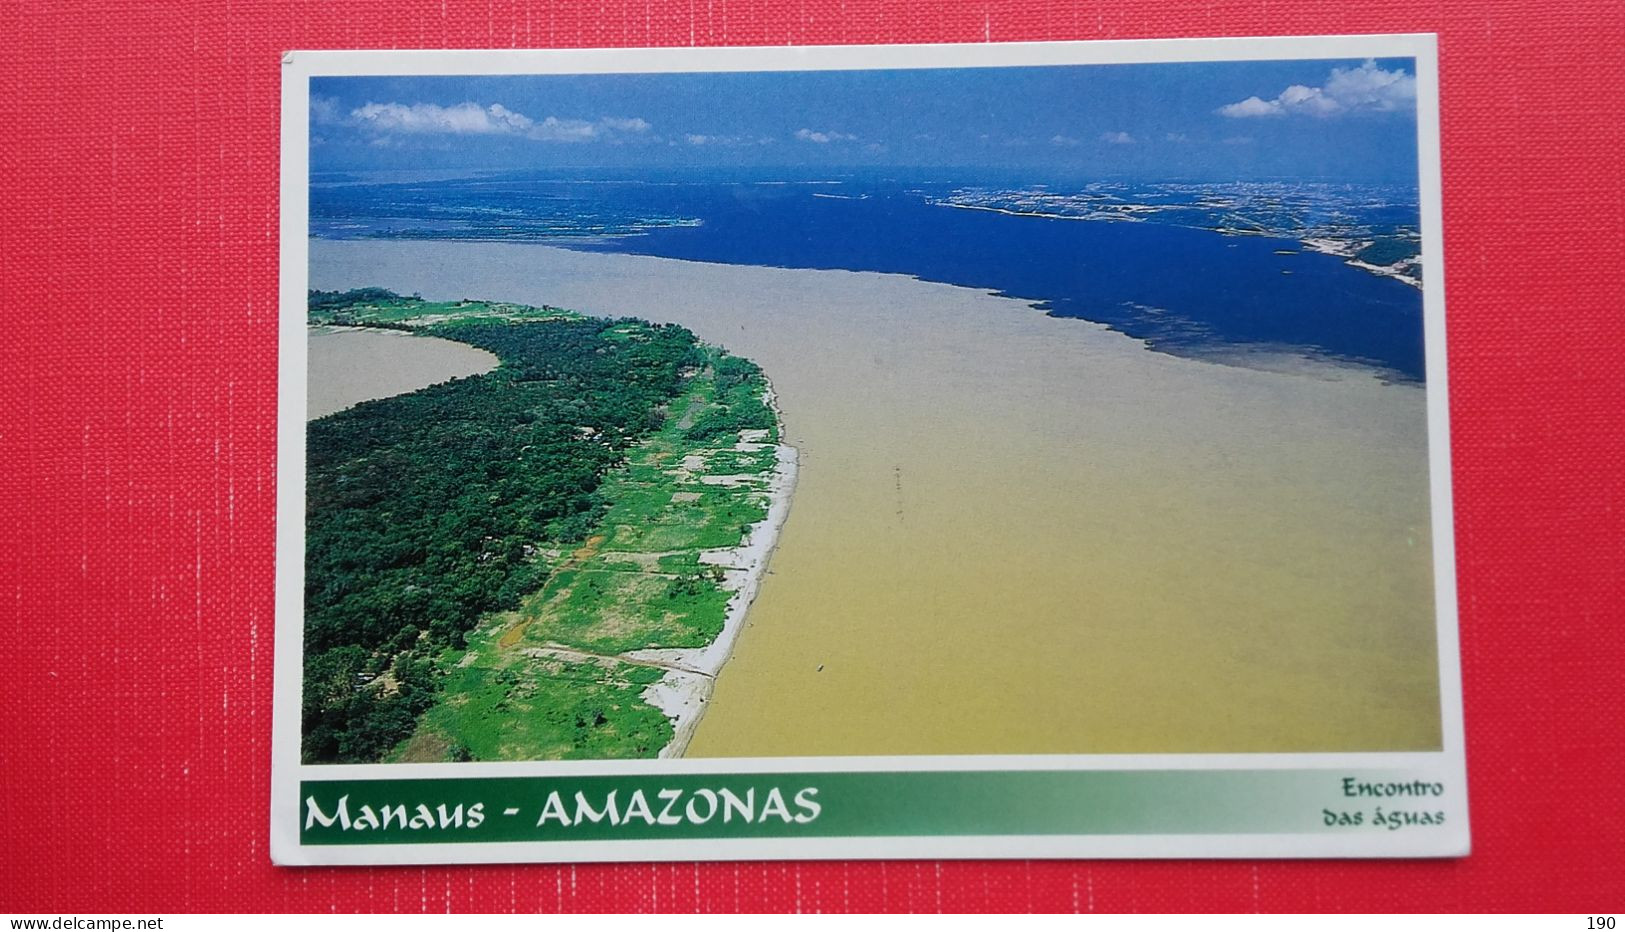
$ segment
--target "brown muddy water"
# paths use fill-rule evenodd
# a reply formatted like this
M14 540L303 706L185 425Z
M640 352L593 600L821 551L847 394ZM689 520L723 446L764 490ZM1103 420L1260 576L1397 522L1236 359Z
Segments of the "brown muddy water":
M1429 524L1425 390L1384 384L1365 373L1303 362L1269 372L1166 356L1088 322L1048 318L1018 300L891 275L740 267L564 251L533 244L311 242L312 288L380 286L442 298L469 295L674 322L761 364L772 380L802 464L793 506L744 632L691 745L688 756L1425 750L1441 744Z
M495 368L499 361L494 354L454 341L390 331L334 327L317 327L308 329L307 421L326 416L367 400L394 396L453 379L484 373Z

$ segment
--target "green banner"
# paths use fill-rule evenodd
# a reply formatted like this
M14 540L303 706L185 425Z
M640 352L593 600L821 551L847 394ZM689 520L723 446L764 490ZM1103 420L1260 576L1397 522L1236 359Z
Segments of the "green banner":
M300 788L301 841L313 845L826 837L1048 835L1288 834L1383 830L1423 831L1443 825L1450 802L1446 787L1409 772L1274 770L1135 770L1125 771L856 772L342 780L305 780Z

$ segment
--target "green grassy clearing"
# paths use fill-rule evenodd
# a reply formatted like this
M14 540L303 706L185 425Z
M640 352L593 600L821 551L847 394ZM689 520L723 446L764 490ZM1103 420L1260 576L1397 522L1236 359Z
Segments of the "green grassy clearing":
M359 289L346 295L359 296L356 300L345 300L345 295L329 293L326 301L313 301L308 314L309 324L317 325L388 327L394 325L409 329L430 325L455 326L494 320L527 321L582 318L579 313L549 306L536 307L511 303L464 300L449 302L432 302L413 297L390 295L374 289ZM632 327L622 327L609 331L605 337L610 340L627 339Z
M773 447L739 452L739 429L765 429L776 439L777 423L760 398L765 385L755 367L706 346L708 365L689 376L683 391L667 405L663 426L628 453L625 464L606 476L598 492L607 505L599 524L583 541L545 544L536 558L550 564L551 576L514 611L491 616L469 637L467 651L449 651L441 658L442 692L412 738L395 749L393 760L512 760L653 757L672 737L670 721L641 698L641 691L664 675L664 669L614 657L641 648L703 648L721 633L730 592L722 587L723 570L700 562L701 551L739 546L750 526L765 517L768 503L765 487L777 461ZM546 655L559 648L602 656L598 662L568 662ZM635 327L610 330L608 339L639 340ZM706 476L741 477L732 488L704 482ZM759 424L765 415L769 427L731 427L733 423Z
M442 660L443 677L441 700L426 712L415 735L394 751L391 761L556 759L612 759L654 756L672 737L671 722L641 699L641 692L663 674L656 668L612 661L574 662L498 648L504 625L483 627L465 651L449 651Z

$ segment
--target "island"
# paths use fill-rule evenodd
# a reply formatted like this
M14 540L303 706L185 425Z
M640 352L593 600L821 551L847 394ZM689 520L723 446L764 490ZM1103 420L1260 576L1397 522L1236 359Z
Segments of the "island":
M302 758L305 763L406 762L648 758L681 756L741 629L789 509L797 465L767 378L754 363L702 342L682 326L588 316L559 308L472 300L433 302L376 288L310 293L309 323L315 332L341 328L454 342L495 356L494 369L359 403L308 421Z

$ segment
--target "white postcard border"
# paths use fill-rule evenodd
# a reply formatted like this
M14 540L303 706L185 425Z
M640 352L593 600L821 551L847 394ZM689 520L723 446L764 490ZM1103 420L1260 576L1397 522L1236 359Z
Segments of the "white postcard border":
M1450 463L1436 37L1429 34L972 44L624 49L292 51L283 56L276 595L270 854L281 865L866 858L1223 858L1463 856L1469 849ZM913 756L421 764L304 765L299 762L302 655L305 482L306 318L309 248L309 79L326 76L668 73L942 68L1367 58L1408 57L1415 59L1433 561L1443 748L1437 752L1362 753ZM1140 770L1387 770L1401 768L1449 783L1452 832L1414 841L1406 834L851 837L661 841L450 843L337 846L306 846L299 841L299 784L304 779L394 779L661 774L753 774L829 772Z

